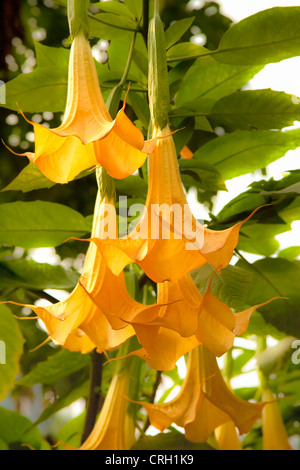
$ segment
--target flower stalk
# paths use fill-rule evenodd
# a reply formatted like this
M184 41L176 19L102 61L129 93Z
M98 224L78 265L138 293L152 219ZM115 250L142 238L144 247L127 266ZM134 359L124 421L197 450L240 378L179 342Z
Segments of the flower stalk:
M159 127L160 129L164 129L168 123L168 113L170 100L167 62L165 38L163 24L159 16L159 9L158 0L155 0L154 5L154 15L149 24L148 38L149 50L149 71L148 76L149 100L149 104L152 123L155 127Z
M70 34L73 41L74 37L81 31L88 40L89 34L88 16L87 11L90 4L90 0L68 0L67 6L67 10L69 26Z

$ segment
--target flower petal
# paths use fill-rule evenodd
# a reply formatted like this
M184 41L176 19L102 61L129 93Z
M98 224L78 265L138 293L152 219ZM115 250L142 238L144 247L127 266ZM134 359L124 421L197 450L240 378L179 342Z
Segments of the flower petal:
M79 450L129 450L134 441L134 426L128 426L126 411L128 406L128 400L126 399L129 389L129 374L125 371L120 375L116 373L111 381L108 392L105 398L104 404L94 427L91 433L85 441L79 448Z
M195 336L184 338L175 331L164 328L146 325L147 326L134 324L134 329L139 341L143 347L140 349L129 354L143 358L152 369L167 371L174 369L177 361L181 357L199 344Z
M242 446L240 441L238 435L235 425L232 421L228 421L215 429L215 436L220 450L242 450Z
M293 450L288 440L288 437L280 411L278 407L278 403L274 399L274 397L270 389L263 389L262 400L268 402L265 407L263 411L262 423L263 435L263 450Z

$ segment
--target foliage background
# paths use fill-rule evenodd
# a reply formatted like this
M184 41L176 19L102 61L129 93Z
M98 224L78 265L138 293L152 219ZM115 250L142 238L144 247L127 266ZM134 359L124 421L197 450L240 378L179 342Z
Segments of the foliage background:
M290 127L285 133L279 131L299 120L300 109L293 96L271 90L241 91L248 81L268 63L299 55L300 43L280 48L237 55L226 63L214 59L214 55L196 59L186 44L194 35L204 33L202 45L210 51L216 51L224 34L233 22L222 15L217 2L206 2L199 10L186 10L187 1L161 0L161 14L166 30L176 21L186 19L177 31L173 25L167 34L171 98L170 117L173 128L185 128L175 136L178 154L185 144L195 153L193 160L179 160L183 183L187 191L196 187L197 202L205 205L208 216L205 222L210 228L221 229L239 220L260 204L273 203L258 213L243 229L233 263L213 285L213 293L233 308L239 309L277 295L287 297L253 314L247 334L248 339L272 337L277 345L260 363L275 393L290 398L279 402L283 417L295 447L299 449L299 365L291 363L292 341L300 336L299 304L300 246L292 246L282 251L274 236L291 230L292 221L299 220L300 169L284 173L281 179L274 180L268 176L268 165L300 145L300 129ZM93 173L63 186L53 185L38 175L25 158L13 156L1 145L0 204L0 299L28 303L43 300L53 302L72 290L81 268L86 246L78 242L62 243L69 235L84 236L89 232L97 188ZM0 365L0 423L0 446L17 450L25 442L43 450L59 440L78 443L84 420L82 409L89 390L90 357L66 351L49 344L32 351L48 337L38 321L17 321L11 314L22 315L30 313L17 307L1 305L0 337L7 345L7 365ZM60 123L65 104L67 81L68 48L68 27L64 0L13 0L0 3L1 80L7 81L7 104L0 108L1 137L15 152L34 151L32 127L17 113L16 100L28 117L54 127ZM125 16L113 19L124 30L92 21L92 40L95 56L105 62L97 65L104 98L121 77L132 33L128 30L130 22ZM146 98L147 82L147 61L143 39L139 36L129 78L132 84L126 112L146 134L149 117ZM216 214L213 206L226 189L226 180L256 171L262 177L248 188L241 187L241 193ZM248 369L256 370L255 352L250 343L234 347L232 377L238 377ZM127 195L132 203L145 201L146 181L137 176L117 183L118 195ZM190 446L186 441L176 441L178 435L172 434L172 439L160 436L143 441L142 446L162 447ZM155 382L155 373L144 366L141 373L141 396L150 398ZM182 373L176 369L163 377L164 398L182 381ZM136 299L142 299L144 282L152 293L154 287L136 267L134 280ZM243 440L247 448L261 448L261 427L259 423ZM236 393L246 399L256 398L257 386L235 388ZM272 34L271 17L254 37L258 42ZM295 34L299 8L293 25L288 17L280 38ZM204 289L210 272L194 272L194 278L200 290ZM106 365L101 392L105 393L111 377L111 368ZM38 257L35 248L47 248ZM177 57L190 55L190 59L179 61ZM76 402L78 407L65 408Z

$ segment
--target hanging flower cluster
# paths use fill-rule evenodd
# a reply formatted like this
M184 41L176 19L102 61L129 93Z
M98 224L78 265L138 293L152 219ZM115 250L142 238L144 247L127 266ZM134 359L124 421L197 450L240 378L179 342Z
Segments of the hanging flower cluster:
M161 371L171 370L183 355L188 354L187 373L178 396L170 402L155 404L140 402L147 412L152 425L162 432L173 423L184 428L186 438L194 442L205 442L214 431L220 448L242 448L235 429L246 434L260 417L265 406L265 427L269 426L272 404L247 402L235 396L224 381L216 359L226 353L232 347L235 336L244 334L253 311L262 305L256 305L240 312L234 312L211 293L211 279L203 296L193 282L190 271L208 264L214 269L216 275L229 265L238 242L240 228L253 215L223 231L213 231L200 224L191 213L182 185L175 147L168 121L168 82L162 24L156 12L149 29L149 99L152 127L152 139L147 141L125 114L125 102L115 118L111 118L102 97L88 39L82 28L73 35L70 58L67 103L63 122L58 128L49 129L33 122L35 137L35 153L24 153L35 164L45 176L55 182L66 183L88 168L97 167L98 194L96 199L92 231L82 273L75 288L66 300L46 307L28 305L44 323L50 337L55 343L73 351L89 352L96 348L100 352L116 349L134 337L142 347L127 352L121 362L138 356L154 369ZM128 412L129 369L124 365L113 377L101 411L92 433L81 446L80 450L129 449L134 441L134 424ZM136 227L125 237L118 238L116 231L116 215L114 209L114 195L111 178L125 178L143 165L149 154L149 186L144 210ZM123 269L135 262L157 286L157 303L152 305L145 305L136 301L127 291ZM190 158L192 154L185 149L182 158Z

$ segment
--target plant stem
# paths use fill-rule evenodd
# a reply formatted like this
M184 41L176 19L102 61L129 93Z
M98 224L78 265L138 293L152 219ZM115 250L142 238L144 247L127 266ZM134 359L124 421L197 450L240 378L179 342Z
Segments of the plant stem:
M148 42L148 32L149 14L149 0L143 0L143 22L142 33L146 46Z
M132 39L125 68L121 79L119 83L112 90L106 102L106 105L111 116L113 120L114 119L119 109L119 104L123 90L123 86L126 82L130 68L132 60L134 49L136 37L136 32L135 32Z
M161 371L157 371L156 379L154 384L152 394L150 398L149 403L154 403L155 398L157 390L161 380L162 373ZM151 423L150 422L149 417L147 417L147 419L143 428L143 434L145 434L146 430L147 430Z
M123 86L127 79L131 64L133 55L136 37L137 33L135 31L131 42L129 51L126 65L124 70L123 75L120 82L119 82L118 86Z
M257 341L256 339L257 345L256 356L257 356L266 349L267 345L265 336L257 336ZM260 389L263 389L267 387L267 378L264 374L262 370L258 366L257 372L259 380L260 385ZM259 395L261 392L261 390L258 390L257 393ZM258 398L258 396L257 397L254 398Z
M224 363L223 370L224 378L228 386L230 386L231 376L232 378L233 368L234 364L232 354L232 350L229 350L224 356Z
M90 389L87 409L84 427L84 430L82 435L81 444L85 441L91 432L95 424L98 411L101 407L103 400L99 392L99 388L101 387L102 377L102 371L104 359L104 353L99 354L95 348L92 353L91 362L91 370Z
M28 289L29 292L39 297L40 298L47 300L52 303L54 304L58 302L58 299L49 294L42 290L34 289Z

